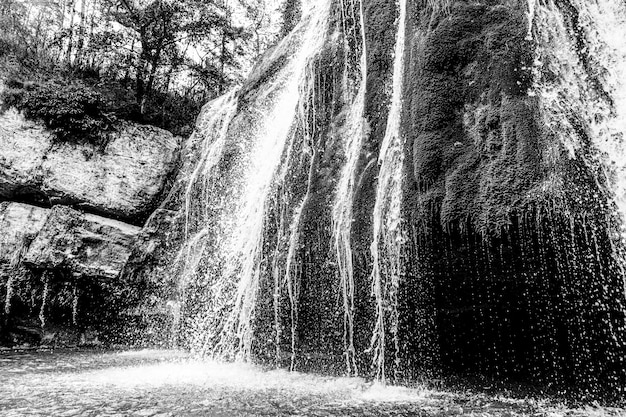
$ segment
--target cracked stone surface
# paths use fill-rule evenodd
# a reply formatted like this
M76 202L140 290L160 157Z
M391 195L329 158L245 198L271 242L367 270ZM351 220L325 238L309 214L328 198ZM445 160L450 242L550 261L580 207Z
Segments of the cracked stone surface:
M109 142L103 150L99 150L88 144L73 144L57 142L41 124L27 120L13 108L0 115L0 198L12 200L18 199L38 202L45 205L64 204L77 205L90 211L119 218L136 223L150 212L166 185L168 176L175 170L180 154L181 139L164 130L151 126L121 123L111 135Z

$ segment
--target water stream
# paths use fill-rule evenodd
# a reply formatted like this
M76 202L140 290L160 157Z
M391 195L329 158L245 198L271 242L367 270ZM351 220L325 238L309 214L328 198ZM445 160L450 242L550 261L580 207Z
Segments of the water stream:
M384 138L382 143L378 161L380 167L379 171L373 217L374 223L371 250L373 264L372 277L372 289L376 302L376 319L372 340L373 358L377 377L385 380L385 358L386 334L388 330L394 342L396 366L398 361L399 345L397 335L399 315L398 310L398 290L402 272L401 249L405 239L402 232L402 217L401 213L404 157L404 142L401 135L400 126L402 111L402 96L404 69L406 13L406 0L400 0L397 35L394 55L393 84L392 99ZM385 328L388 321L389 329Z
M346 161L342 169L338 183L332 217L334 247L336 254L343 304L344 326L344 349L348 374L358 374L355 358L354 337L354 316L355 290L352 243L353 206L356 192L357 170L366 133L364 113L367 73L367 52L365 44L365 33L362 0L359 9L360 15L361 37L360 41L361 55L359 64L360 76L356 95L350 107L346 126L344 152ZM347 77L347 70L344 70L344 77Z
M190 282L203 282L207 291L199 311L191 315L194 349L214 356L248 359L251 351L252 335L252 317L254 313L260 273L263 241L263 233L270 196L276 185L284 181L292 154L294 125L305 94L310 94L313 79L310 75L312 62L324 43L326 36L330 3L326 1L305 3L302 22L307 27L300 31L299 47L272 83L266 107L258 114L251 130L232 132L232 119L238 104L236 91L214 103L205 111L213 114L199 133L203 141L200 161L190 178L185 196L186 222L185 244L179 256L182 260L181 299L187 303L186 289ZM298 225L288 229L290 246L296 248ZM289 281L291 267L287 265L285 279ZM190 223L199 226L190 234ZM297 222L301 208L293 221Z

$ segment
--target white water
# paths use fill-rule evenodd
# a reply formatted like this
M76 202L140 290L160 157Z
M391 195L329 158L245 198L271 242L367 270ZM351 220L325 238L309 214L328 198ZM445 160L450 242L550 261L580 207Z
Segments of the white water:
M589 69L585 67L576 50L575 40L563 17L563 12L559 11L552 0L541 4L536 9L534 36L537 43L537 57L534 70L536 81L535 89L530 93L539 95L547 125L572 156L585 155L582 151L586 145L578 141L579 135L572 120L584 128L597 152L589 156L584 156L588 165L600 168L604 173L622 222L621 236L615 239L626 240L626 147L625 139L626 127L626 4L618 0L575 0L571 2L579 17L579 33L583 40L586 54L589 58ZM547 74L557 74L556 79L552 78Z
M366 130L366 123L364 117L364 111L367 75L365 31L362 1L360 7L361 45L360 76L357 93L350 107L350 112L347 119L347 129L343 135L345 139L344 150L346 161L342 169L336 192L332 216L333 238L338 267L341 293L343 298L344 328L344 353L346 361L347 373L357 375L358 371L355 360L356 356L354 345L354 305L355 289L353 263L353 256L351 244L352 224L354 220L353 209L357 181L356 174ZM347 90L348 81L344 81L344 91ZM343 74L347 78L347 64Z
M193 318L195 341L191 344L196 350L216 356L248 360L251 354L252 324L260 275L264 225L271 192L276 183L284 182L293 143L293 127L301 99L302 86L312 82L309 68L325 42L329 17L330 1L305 3L302 20L307 27L301 33L297 53L293 54L272 85L267 97L270 102L257 119L257 124L238 132L232 130L232 119L237 109L236 92L221 99L204 112L213 114L199 130L204 137L201 161L191 175L185 197L186 219L185 234L186 244L178 259L184 267L181 282L181 300L186 301L185 289L193 279L204 284L209 290L205 296L204 311ZM219 164L224 161L232 165L227 174L217 172ZM293 248L297 237L297 228L289 239ZM205 212L193 207L198 201ZM226 187L226 192L212 192L221 187ZM200 225L191 234L191 224ZM291 269L288 265L286 274L288 280ZM292 257L295 249L289 249Z
M595 406L572 408L542 399L517 397L510 395L458 392L430 389L419 386L408 388L368 382L360 378L342 378L265 369L247 364L229 364L196 359L184 352L143 350L139 351L99 353L95 352L47 353L0 357L0 368L3 373L3 382L0 386L0 403L5 417L84 415L113 416L121 415L154 416L158 415L179 416L350 416L366 415L387 416L439 415L514 416L541 415L557 417L622 416L624 409Z
M373 219L373 238L371 249L373 263L372 278L372 290L376 300L376 320L371 343L377 378L385 380L385 361L386 333L390 332L394 342L396 363L398 358L399 346L397 337L398 321L397 298L401 272L400 251L405 239L402 232L401 221L402 188L404 157L404 142L400 131L404 66L406 11L406 0L400 0L394 63L392 100L387 122L386 130L379 156L379 171ZM391 329L386 328L386 314L390 310Z
M228 129L237 109L237 90L225 95L205 105L198 119L197 131L191 139L197 139L200 149L200 158L188 178L184 196L185 219L184 228L184 244L174 262L175 265L181 265L178 281L179 301L172 301L168 303L172 310L173 319L172 335L176 344L177 339L176 335L180 326L182 304L187 296L187 288L192 281L197 278L200 263L208 250L213 223L211 222L207 208L211 199L214 179L217 174L217 166L224 153ZM192 204L197 201L196 207ZM189 149L190 154L193 150Z

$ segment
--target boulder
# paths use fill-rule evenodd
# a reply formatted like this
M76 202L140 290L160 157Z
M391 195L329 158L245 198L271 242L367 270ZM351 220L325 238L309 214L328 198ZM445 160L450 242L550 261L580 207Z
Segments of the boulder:
M0 204L0 264L11 262L14 253L22 248L25 239L31 240L37 235L44 225L51 210L25 204L4 202Z
M27 120L13 108L0 115L0 197L11 199L20 198L24 195L33 196L39 193L41 182L43 160L50 151L53 143L52 135L43 128L40 124Z
M112 279L117 277L127 261L136 236L139 232L140 228L117 221L90 214L86 214L65 206L56 206L52 208L45 224L30 246L24 258L25 265L38 269L61 269L70 271L73 275Z
M75 205L92 212L121 219L136 224L142 223L157 203L170 175L176 168L180 153L180 138L164 130L154 127L124 122L118 125L102 149L96 149L92 144L74 144L55 141L51 134L39 124L26 120L13 109L0 116L0 197L11 200L34 201L48 205L61 204Z

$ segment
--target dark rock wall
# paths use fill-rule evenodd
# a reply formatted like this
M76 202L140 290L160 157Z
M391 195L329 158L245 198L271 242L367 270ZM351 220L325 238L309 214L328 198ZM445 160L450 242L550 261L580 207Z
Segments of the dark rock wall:
M538 98L529 94L534 44L526 38L525 8L515 2L454 2L446 16L415 5L411 17L410 60L407 67L403 131L406 136L407 174L404 208L413 247L406 249L408 276L402 285L402 340L409 375L422 366L439 371L468 372L556 382L590 392L612 392L604 383L618 388L624 384L624 309L623 274L616 259L616 222L612 214L611 198L597 168L584 163L584 153L571 158L555 136L544 125ZM581 129L586 152L594 152Z
M45 339L47 343L78 343L78 334L89 328L108 329L110 337L114 332L116 342L135 343L117 324L130 319L123 314L135 306L143 291L144 282L120 280L120 273L128 260L141 226L169 189L170 177L176 170L180 157L180 139L158 128L122 122L109 136L103 145L57 143L41 123L26 120L13 108L0 115L0 344L5 345L40 342Z

